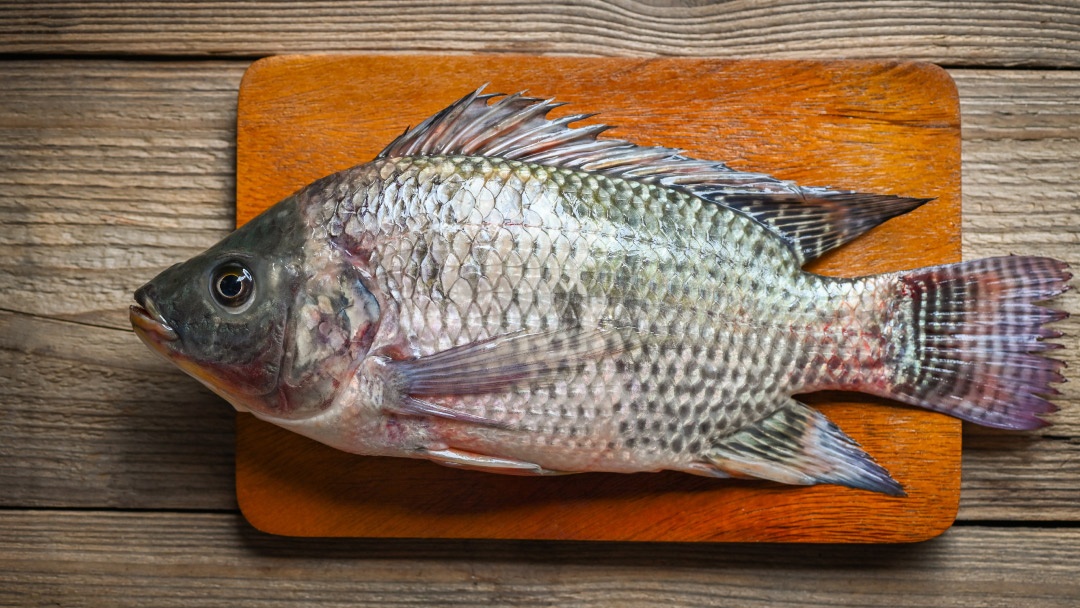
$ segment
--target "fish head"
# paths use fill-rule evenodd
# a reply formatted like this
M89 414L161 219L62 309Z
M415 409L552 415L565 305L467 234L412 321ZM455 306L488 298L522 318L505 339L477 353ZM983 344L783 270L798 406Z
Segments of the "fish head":
M135 292L136 305L130 307L130 319L136 334L150 348L211 389L241 411L250 411L264 418L302 419L327 409L369 347L379 321L379 304L365 286L364 274L313 231L294 197L288 198L241 227L213 247L187 261L168 268Z

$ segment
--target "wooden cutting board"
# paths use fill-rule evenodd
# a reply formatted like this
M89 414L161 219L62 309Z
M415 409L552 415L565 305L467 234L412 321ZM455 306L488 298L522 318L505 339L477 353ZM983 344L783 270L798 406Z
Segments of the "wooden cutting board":
M735 168L768 173L804 184L936 199L908 215L891 221L809 267L820 273L851 276L960 260L960 122L956 88L945 71L927 64L875 62L738 61L697 59L562 58L497 56L295 56L259 60L245 74L238 99L237 224L319 177L371 160L393 137L482 84L491 92L520 91L573 103L566 113L603 112L597 120L618 126L611 137L686 149L691 156L726 161ZM951 525L958 507L960 464L960 423L947 417L855 394L838 393L807 398L859 442L903 484L910 496L900 499L835 486L789 487L769 482L716 480L675 473L623 475L589 474L551 478L511 477L450 469L422 461L366 457L339 452L241 413L237 420L237 494L243 513L254 526L269 533L305 536L549 539L663 541L907 542L932 538Z

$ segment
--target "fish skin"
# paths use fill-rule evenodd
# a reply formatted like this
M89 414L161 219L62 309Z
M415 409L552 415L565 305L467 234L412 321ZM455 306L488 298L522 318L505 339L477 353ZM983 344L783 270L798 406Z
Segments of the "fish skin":
M858 317L847 317L825 329L837 315L836 297L858 299L858 283L803 273L789 247L745 216L678 192L600 176L491 159L434 157L379 161L343 181L380 184L361 190L342 218L341 206L324 206L322 224L342 223L340 246L366 257L380 293L397 307L396 323L376 337L372 348L400 348L415 358L518 331L541 332L569 327L626 329L635 333L642 345L629 352L584 362L553 385L455 401L453 408L512 427L512 431L449 423L437 425L447 444L478 453L496 453L561 470L634 470L684 467L697 460L706 435L701 425L733 430L767 415L782 397L824 384L835 385L860 368L853 362L833 371L825 364L861 335ZM421 198L413 195L433 180L440 182L438 196Z
M757 477L795 484L834 483L902 496L902 487L826 417L790 397L821 389L853 390L890 397L994 426L1029 429L1054 408L1043 397L1061 379L1059 363L1042 355L1054 333L1042 326L1062 315L1030 303L1061 293L1070 277L1061 262L1039 258L1004 259L850 279L803 272L802 263L925 201L811 189L685 157L674 151L595 139L596 132L545 125L536 100L511 95L491 105L476 92L402 136L373 161L321 179L278 204L199 257L164 272L137 293L132 322L143 341L242 410L340 449L363 454L426 458L445 464L520 475L596 471L630 472L669 469L716 477ZM229 311L207 293L223 263L238 260L251 266L255 289L250 307ZM562 139L558 145L520 135L539 128ZM503 150L503 156L484 156L484 148Z

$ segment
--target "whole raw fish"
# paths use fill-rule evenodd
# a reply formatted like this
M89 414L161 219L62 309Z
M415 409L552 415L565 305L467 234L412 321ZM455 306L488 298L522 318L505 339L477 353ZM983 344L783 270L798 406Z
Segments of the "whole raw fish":
M201 255L165 271L136 292L130 318L140 339L243 411L351 453L410 457L503 473L676 470L716 477L756 477L792 484L831 483L899 495L903 488L823 414L791 398L795 394L831 388L881 395L992 427L1024 429L1042 426L1063 364L1042 355L1060 333L1043 326L1067 315L1032 304L1063 292L1071 276L1060 260L1009 256L846 280L803 272L802 264L923 203L920 199L809 188L681 155L680 151L596 137L606 126L568 127L583 115L547 120L554 103L520 96L481 95L477 90L398 138L372 161L321 179L282 201Z

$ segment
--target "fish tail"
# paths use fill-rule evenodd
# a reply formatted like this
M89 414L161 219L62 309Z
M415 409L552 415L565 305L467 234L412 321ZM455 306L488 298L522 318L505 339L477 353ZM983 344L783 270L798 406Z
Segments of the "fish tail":
M1014 430L1039 428L1050 424L1039 416L1057 411L1047 398L1060 394L1051 384L1063 382L1064 363L1043 354L1062 345L1046 341L1063 335L1045 325L1069 317L1068 313L1034 304L1065 292L1072 275L1064 262L1045 257L1007 256L899 272L890 287L889 320L893 353L880 394L908 403L944 413L985 426Z

